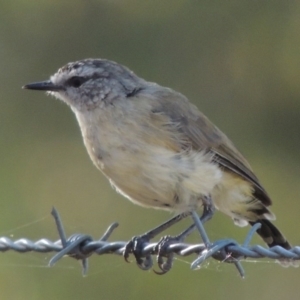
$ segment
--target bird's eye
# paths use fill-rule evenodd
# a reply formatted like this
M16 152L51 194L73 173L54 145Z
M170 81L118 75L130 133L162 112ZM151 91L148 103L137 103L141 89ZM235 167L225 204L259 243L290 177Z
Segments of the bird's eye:
M87 82L87 78L85 77L74 76L70 78L66 83L67 85L77 88L81 86L86 80Z

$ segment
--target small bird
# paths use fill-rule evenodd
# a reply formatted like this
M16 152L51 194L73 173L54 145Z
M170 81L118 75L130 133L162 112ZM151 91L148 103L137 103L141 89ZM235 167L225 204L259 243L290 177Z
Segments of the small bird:
M75 114L79 124L85 145L91 159L98 169L102 171L116 190L134 203L144 206L176 212L178 216L167 222L158 230L150 231L146 237L150 238L170 225L203 206L205 216L210 218L214 207L232 218L235 224L242 226L260 223L262 227L256 231L270 248L277 245L290 250L290 245L282 234L270 221L276 218L269 208L271 200L246 160L224 133L223 133L183 95L169 88L144 80L127 68L115 62L103 59L85 59L69 63L61 68L47 81L33 83L23 86L27 89L45 91L69 105Z

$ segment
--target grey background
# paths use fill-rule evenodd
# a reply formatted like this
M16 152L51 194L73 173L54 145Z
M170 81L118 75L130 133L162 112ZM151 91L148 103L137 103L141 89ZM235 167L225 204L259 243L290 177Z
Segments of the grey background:
M225 1L190 1L184 0L142 1L135 0L93 1L38 1L2 0L0 15L0 185L1 194L0 236L57 239L54 223L50 216L51 206L56 206L62 216L68 234L83 232L98 237L113 220L121 223L111 240L126 240L149 229L170 217L167 213L135 206L113 191L106 180L91 163L85 150L75 118L67 106L43 94L21 90L21 86L29 82L46 79L66 62L89 57L99 57L111 59L130 67L140 76L182 92L227 134L249 161L274 201L273 210L278 217L276 223L294 245L300 245L299 222L300 173L299 168L300 88L300 35L300 1L253 1L247 0ZM133 264L126 264L121 257L113 256L91 257L89 276L82 278L79 263L66 257L53 268L46 268L51 255L31 253L25 254L6 252L0 256L1 298L6 299L209 299L295 299L299 297L299 269L284 269L270 260L249 261L243 262L247 279L241 280L233 266L210 260L198 271L191 271L188 264L194 257L176 259L173 270L165 276L156 276L152 271L142 272ZM211 240L230 237L242 242L248 230L236 227L229 218L218 213L206 227ZM177 233L191 223L187 220L167 233ZM199 236L195 233L188 241L199 242ZM256 236L252 243L262 243Z

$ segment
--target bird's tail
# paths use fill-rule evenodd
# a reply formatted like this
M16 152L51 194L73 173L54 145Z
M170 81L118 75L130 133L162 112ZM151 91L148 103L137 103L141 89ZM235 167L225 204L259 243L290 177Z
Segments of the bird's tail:
M249 222L252 226L260 222L261 226L262 227L258 229L257 232L262 238L269 247L277 246L277 245L282 247L287 250L291 249L291 246L284 236L282 234L269 220L265 219L261 219L254 222Z
M283 235L269 220L265 219L261 219L254 222L249 222L249 224L253 226L254 225L260 222L261 226L262 227L258 229L257 232L262 238L265 242L270 248L274 246L280 246L285 249L288 250L292 248L290 244ZM287 267L291 266L295 267L299 267L299 262L291 259L286 258L288 259L279 259L280 266Z

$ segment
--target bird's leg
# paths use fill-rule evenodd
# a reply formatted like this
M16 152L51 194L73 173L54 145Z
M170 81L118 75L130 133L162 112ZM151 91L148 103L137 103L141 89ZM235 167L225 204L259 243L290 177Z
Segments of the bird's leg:
M208 247L210 243L209 239L203 226L204 223L212 218L213 214L214 214L215 208L213 204L212 200L210 196L205 196L203 199L203 213L200 219L198 215L195 211L192 211L192 217L194 221L194 223L197 228L206 247Z
M136 236L131 239L126 245L123 252L123 256L128 263L128 258L130 253L134 254L136 261L138 265L141 269L146 270L150 269L153 265L151 256L148 256L144 259L142 259L143 253L142 253L144 244L149 242L153 238L159 234L173 225L177 223L191 214L191 212L187 212L178 215L170 219L164 223L154 229L147 232L140 236Z
M199 218L198 214L194 211L191 212L194 223L181 233L176 236L165 236L161 238L156 247L158 253L157 258L158 265L162 272L155 271L156 274L160 275L164 274L170 270L172 266L173 261L174 253L167 254L167 259L168 260L164 261L163 257L166 256L166 250L169 245L178 242L183 242L187 236L188 236L197 228L199 231L202 239L206 247L210 244L210 242L203 226L204 223L212 218L215 209L210 196L203 198L203 212L201 217Z

